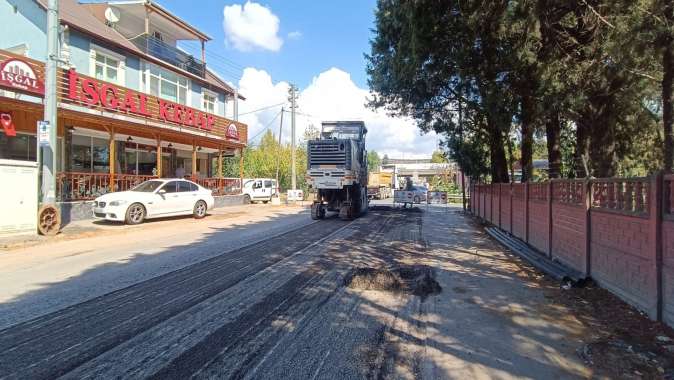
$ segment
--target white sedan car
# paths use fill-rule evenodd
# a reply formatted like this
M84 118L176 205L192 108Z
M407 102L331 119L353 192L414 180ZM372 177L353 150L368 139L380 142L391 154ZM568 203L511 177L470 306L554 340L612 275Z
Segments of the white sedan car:
M183 215L192 215L196 218L203 218L209 209L214 208L214 198L211 190L206 189L193 182L181 179L157 179L144 182L128 191L108 193L95 199L93 210L94 217L96 218L114 221L122 221L128 224L141 224L145 219Z

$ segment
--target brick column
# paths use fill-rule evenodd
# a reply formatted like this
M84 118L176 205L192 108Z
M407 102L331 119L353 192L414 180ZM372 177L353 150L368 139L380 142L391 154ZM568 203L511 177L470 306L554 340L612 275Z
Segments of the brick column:
M585 234L585 250L586 254L585 261L585 275L590 278L592 271L591 248L591 236L592 232L591 223L591 215L592 193L592 183L590 180L586 179L584 183L584 196L585 218L586 225Z
M657 302L656 317L658 321L662 321L663 317L663 247L662 224L663 200L663 174L660 172L651 178L650 185L649 221L649 237L654 243L655 266L657 286L656 292Z
M553 224L552 211L552 205L553 185L553 181L549 180L547 185L547 196L548 224L548 257L552 259L552 239L553 229L552 222Z
M529 182L527 181L524 185L524 208L525 208L524 212L525 234L525 240L528 244L529 240Z

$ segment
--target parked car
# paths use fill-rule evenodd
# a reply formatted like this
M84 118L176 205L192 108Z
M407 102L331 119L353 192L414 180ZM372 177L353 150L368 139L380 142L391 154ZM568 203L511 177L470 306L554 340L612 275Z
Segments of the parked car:
M214 207L214 198L211 191L191 181L180 179L156 179L146 181L128 191L109 193L96 198L93 208L94 218L125 222L132 225L142 223L145 219L183 215L192 215L198 219L203 218L209 209Z
M245 203L261 201L264 203L269 203L274 195L278 196L278 189L276 184L276 180L268 178L257 178L253 179L244 179L243 191Z

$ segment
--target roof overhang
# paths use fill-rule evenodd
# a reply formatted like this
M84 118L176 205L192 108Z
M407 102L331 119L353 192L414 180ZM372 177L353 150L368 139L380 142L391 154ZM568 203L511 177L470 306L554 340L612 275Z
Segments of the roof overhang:
M161 6L156 1L150 0L113 0L107 2L108 5L123 8L127 11L139 14L143 14L147 11L150 11L150 17L157 17L163 21L168 22L180 28L183 33L175 31L175 36L179 39L197 39L205 41L211 41L211 37L190 24Z

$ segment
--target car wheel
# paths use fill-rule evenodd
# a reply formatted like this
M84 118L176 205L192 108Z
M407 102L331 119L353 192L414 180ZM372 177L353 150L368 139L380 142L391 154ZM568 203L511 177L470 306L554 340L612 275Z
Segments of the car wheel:
M251 199L250 195L246 194L244 196L244 204L249 204L251 203Z
M193 212L194 218L199 219L203 218L206 216L207 210L207 206L205 202L200 200L201 201L196 202Z
M264 200L263 203L266 204L270 201L267 200Z
M143 222L145 218L146 211L143 205L139 203L134 203L129 206L126 213L125 222L130 225L135 225L139 224Z

